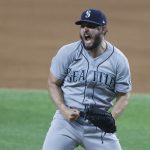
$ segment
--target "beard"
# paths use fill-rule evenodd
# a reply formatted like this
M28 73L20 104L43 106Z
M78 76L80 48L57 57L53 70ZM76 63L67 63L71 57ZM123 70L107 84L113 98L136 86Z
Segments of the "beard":
M85 49L88 50L93 50L98 48L99 46L100 44L101 46L102 39L99 34L97 36L96 34L93 40L94 41L92 45L88 46L86 46L85 42L82 36L81 35L80 33L80 38Z

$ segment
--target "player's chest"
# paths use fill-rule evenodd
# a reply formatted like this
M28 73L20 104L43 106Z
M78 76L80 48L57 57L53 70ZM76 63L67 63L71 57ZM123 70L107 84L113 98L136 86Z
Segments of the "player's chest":
M98 61L92 61L85 58L83 59L79 59L76 61L75 61L69 66L66 78L66 81L72 83L80 84L84 84L85 82L89 84L96 85L102 85L112 87L114 87L116 75L113 66L110 61L106 60L108 61L103 62L96 60Z

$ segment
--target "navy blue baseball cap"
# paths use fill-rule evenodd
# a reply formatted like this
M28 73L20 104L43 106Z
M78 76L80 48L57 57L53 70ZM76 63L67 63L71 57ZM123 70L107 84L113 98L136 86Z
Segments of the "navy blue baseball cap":
M94 24L92 25L99 26L103 26L107 24L107 19L104 13L98 10L93 9L89 9L85 11L84 11L81 16L80 20L75 22L76 25L81 25L85 23Z

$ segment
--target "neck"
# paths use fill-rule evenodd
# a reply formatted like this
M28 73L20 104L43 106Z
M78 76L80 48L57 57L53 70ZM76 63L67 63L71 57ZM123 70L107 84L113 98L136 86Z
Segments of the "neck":
M97 57L103 53L106 49L107 48L107 44L105 40L102 40L101 44L96 48L89 51L89 53L93 58Z

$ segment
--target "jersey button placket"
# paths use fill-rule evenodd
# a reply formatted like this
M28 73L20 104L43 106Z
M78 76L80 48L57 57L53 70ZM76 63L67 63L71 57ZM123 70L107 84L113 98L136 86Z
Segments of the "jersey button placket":
M93 89L95 85L94 77L95 79L94 74L95 70L97 70L97 68L95 66L94 62L91 62L91 66L90 66L87 78L87 84L85 94L85 101L90 103L94 101L92 100L93 98Z

